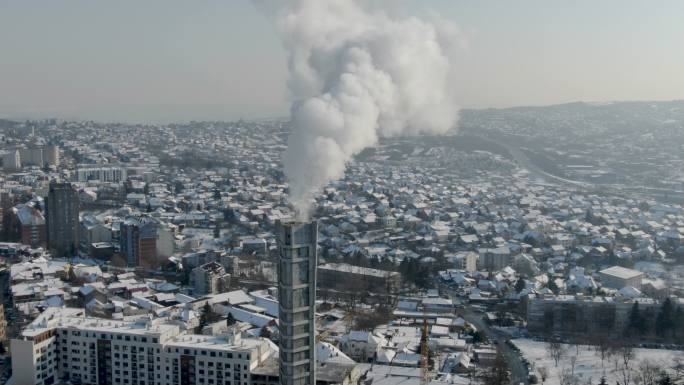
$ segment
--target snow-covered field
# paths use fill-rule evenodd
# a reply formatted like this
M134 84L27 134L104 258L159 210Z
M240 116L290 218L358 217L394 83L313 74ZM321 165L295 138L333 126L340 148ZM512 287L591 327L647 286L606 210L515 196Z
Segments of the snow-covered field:
M574 345L564 345L564 354L557 367L547 351L547 343L524 339L516 339L511 341L519 348L521 353L530 363L531 372L537 375L540 385L541 381L537 368L545 366L548 370L548 375L544 385L559 385L561 374L565 369L566 373L572 372L571 357L576 356L574 372L578 384L598 384L604 373L608 384L616 384L617 380L621 382L622 374L615 370L616 364L612 358L606 359L603 363L603 369L600 356L589 346L580 346L578 355ZM646 359L665 368L670 368L674 366L677 358L684 360L684 352L667 350L651 349L634 349L635 356L630 367L637 371L640 362Z

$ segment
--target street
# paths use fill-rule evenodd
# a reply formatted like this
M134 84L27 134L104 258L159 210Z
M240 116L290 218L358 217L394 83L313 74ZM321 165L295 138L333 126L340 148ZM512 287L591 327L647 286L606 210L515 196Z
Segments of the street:
M528 372L522 361L520 354L511 348L506 342L509 337L502 333L494 329L483 320L483 313L475 311L469 303L464 303L463 307L457 311L465 320L473 325L480 331L484 333L498 348L504 356L509 368L511 377L509 382L513 385L528 384ZM455 304L462 299L449 289L443 290L448 293Z

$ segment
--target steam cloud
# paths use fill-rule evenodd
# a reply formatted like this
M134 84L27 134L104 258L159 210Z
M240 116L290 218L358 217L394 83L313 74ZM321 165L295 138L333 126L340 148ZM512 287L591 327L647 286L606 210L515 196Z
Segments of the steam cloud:
M426 133L441 134L455 127L458 116L452 85L454 51L458 50L461 39L455 26L443 20L429 22L415 17L395 18L384 11L365 8L355 0L296 0L256 1L260 6L274 10L275 23L289 57L289 88L295 100L291 108L293 128L283 160L285 173L290 185L290 201L298 212L300 219L308 219L313 195L330 181L343 177L346 163L362 150L376 144L381 137Z

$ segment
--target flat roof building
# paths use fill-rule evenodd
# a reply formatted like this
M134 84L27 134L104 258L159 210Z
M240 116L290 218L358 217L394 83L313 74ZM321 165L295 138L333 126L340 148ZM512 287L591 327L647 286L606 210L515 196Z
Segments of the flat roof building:
M178 326L152 321L139 322L123 321L86 317L83 309L64 308L49 308L24 330L20 338L12 340L13 372L14 383L18 385L49 385L65 380L84 384L129 385L164 385L217 384L251 385L253 371L276 353L275 346L266 339L254 337L242 337L237 331L224 336L213 336L182 334Z
M614 266L600 271L599 274L602 285L604 287L620 290L625 287L633 287L641 290L642 281L644 274L639 271L618 266Z
M391 293L396 291L401 285L401 273L357 266L344 263L329 263L318 266L318 281L321 288L331 289L335 288L344 290L346 285L348 289L351 284L354 289L384 293Z

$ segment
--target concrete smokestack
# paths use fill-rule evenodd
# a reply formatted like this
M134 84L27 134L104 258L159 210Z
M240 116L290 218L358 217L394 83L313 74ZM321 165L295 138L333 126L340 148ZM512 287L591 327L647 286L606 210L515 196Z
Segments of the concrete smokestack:
M280 352L280 385L316 385L315 369L316 365L315 356L315 309L316 287L317 251L317 222L283 222L278 221L276 227L280 257L278 263L278 281Z

